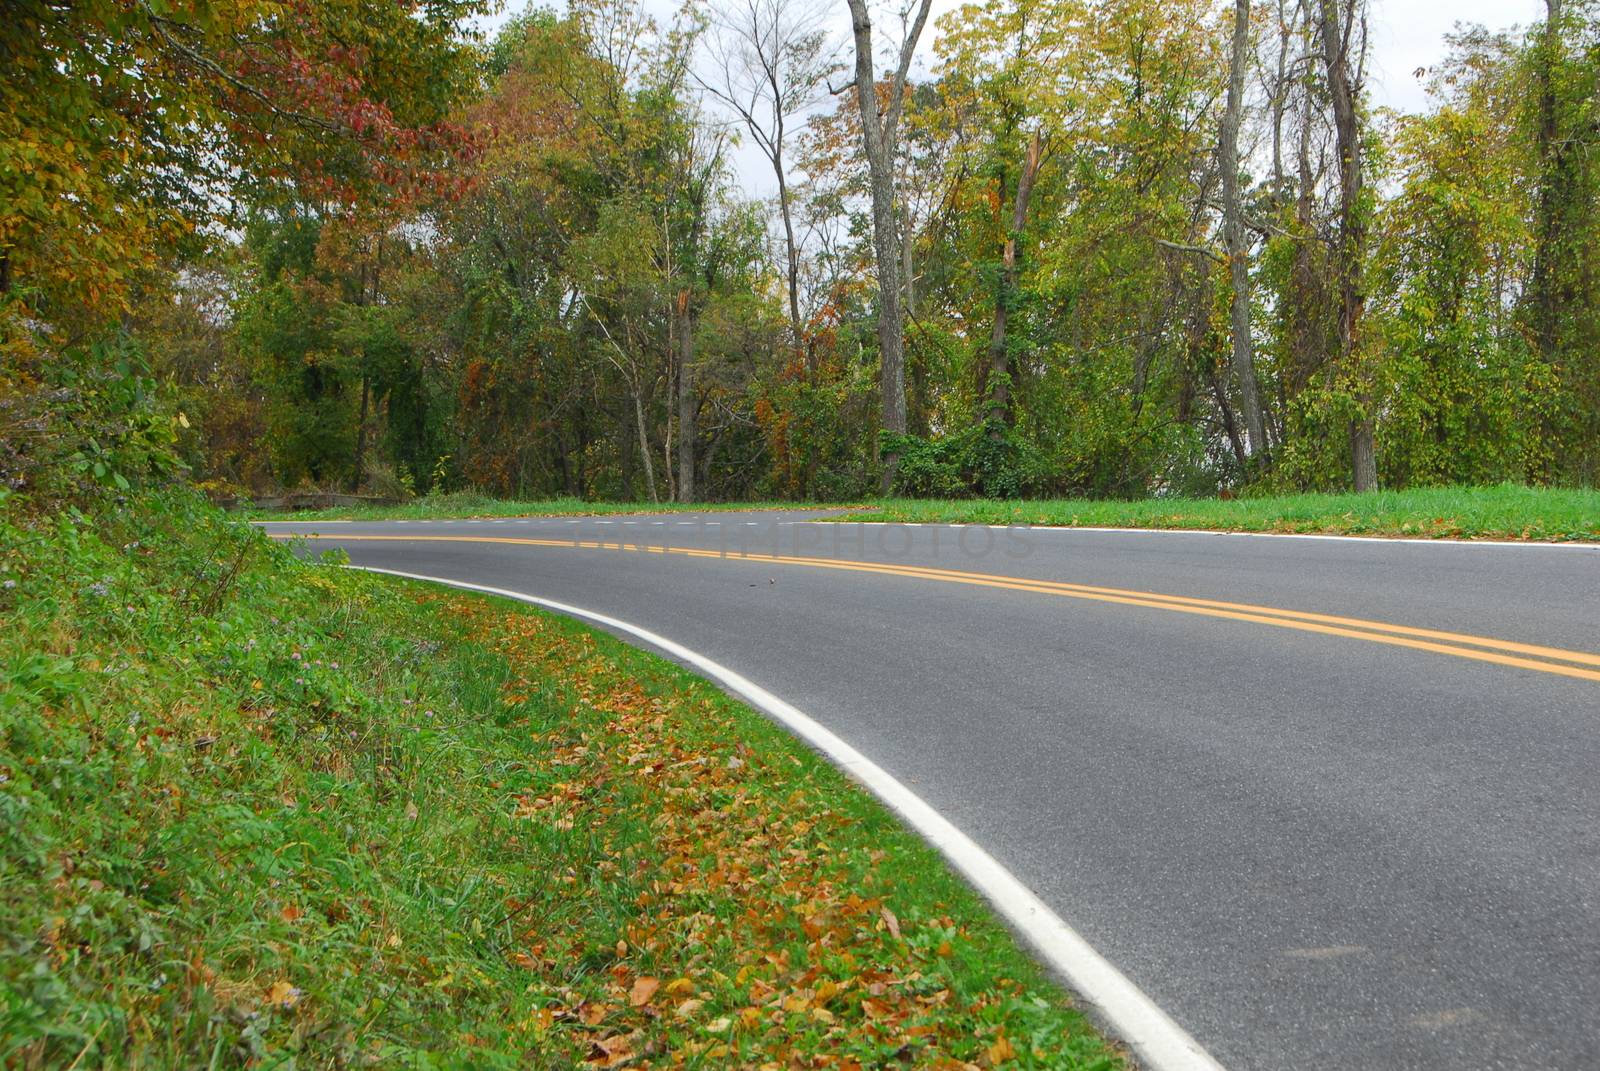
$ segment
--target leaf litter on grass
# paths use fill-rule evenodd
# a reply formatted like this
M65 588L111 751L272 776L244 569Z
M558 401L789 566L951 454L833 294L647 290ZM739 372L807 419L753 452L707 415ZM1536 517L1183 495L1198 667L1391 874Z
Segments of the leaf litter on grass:
M614 946L599 948L580 931L554 935L530 918L523 939L551 971L576 962L597 962L580 1002L551 1005L548 1018L590 1065L806 1067L1114 1067L1119 1058L1056 993L1005 977L971 976L995 927L978 934L951 914L949 903L910 895L896 912L896 876L884 872L888 850L863 845L859 798L846 810L830 797L861 792L795 748L752 747L730 713L733 703L704 684L675 692L632 678L591 634L474 598L438 596L440 608L514 668L503 693L515 703L555 680L567 682L570 716L538 739L551 771L548 784L507 801L510 808L536 829L585 838L596 848L587 879L634 908ZM942 867L929 851L921 865Z

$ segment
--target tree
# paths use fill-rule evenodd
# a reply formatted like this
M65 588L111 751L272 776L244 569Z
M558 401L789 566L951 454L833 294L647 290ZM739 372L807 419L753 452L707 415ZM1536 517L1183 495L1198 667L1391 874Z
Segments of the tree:
M1230 276L1230 309L1233 371L1238 382L1247 435L1246 452L1263 455L1267 448L1265 421L1257 383L1253 351L1249 265L1250 247L1244 224L1239 183L1240 162L1238 140L1243 110L1244 84L1250 49L1250 0L1235 0L1227 100L1219 132L1219 166L1224 220L1223 235Z
M1567 240L1560 227L1562 210L1573 197L1575 181L1572 164L1577 139L1562 139L1560 87L1564 56L1562 0L1546 0L1546 18L1535 48L1538 91L1538 110L1535 146L1538 168L1536 245L1529 296L1535 346L1547 361L1555 357L1562 296L1562 265L1557 264Z
M906 430L904 356L904 326L902 321L901 240L897 215L894 161L910 65L931 6L931 0L921 0L901 46L897 65L889 80L887 106L880 109L871 24L867 0L849 0L855 51L855 86L862 127L862 140L870 177L875 272L878 283L878 321L883 431L903 435ZM893 485L899 451L885 450L880 488L886 494Z
M779 0L731 0L713 16L712 57L720 72L720 80L700 83L735 115L772 168L777 184L777 205L784 238L789 319L797 347L806 329L800 303L801 251L796 234L787 150L791 125L821 98L829 77L838 67L822 8L809 9Z
M1366 248L1367 215L1363 169L1362 133L1359 112L1361 89L1361 61L1365 52L1365 20L1357 17L1362 0L1320 0L1319 32L1334 119L1338 158L1338 239L1336 247L1338 303L1337 337L1339 366L1348 375L1358 371L1351 366L1356 362L1365 300L1362 277ZM1358 412L1350 418L1348 433L1353 486L1358 493L1377 490L1375 426L1370 397L1358 389L1354 400Z
M167 0L22 0L9 5L0 33L0 62L6 66L0 101L0 297L22 298L32 316L61 326L78 316L87 324L103 323L119 311L131 280L183 246L198 247L234 203L258 204L309 193L331 207L376 195L397 202L455 189L458 181L447 165L469 148L450 112L473 89L472 48L462 33L466 21L487 8L486 0L434 0L425 6L381 0L331 0L299 6L291 19L269 0Z
M976 376L980 413L992 436L1001 439L1012 420L1012 373L1010 325L1019 300L1019 255L1035 187L1045 163L1070 135L1074 120L1081 118L1083 89L1079 83L1094 51L1085 34L1085 12L1077 0L991 0L963 7L941 23L943 35L937 47L943 59L941 89L946 107L964 113L945 120L950 126L970 130L979 159L963 167L994 187L990 198L998 240L999 263L994 271L991 328Z

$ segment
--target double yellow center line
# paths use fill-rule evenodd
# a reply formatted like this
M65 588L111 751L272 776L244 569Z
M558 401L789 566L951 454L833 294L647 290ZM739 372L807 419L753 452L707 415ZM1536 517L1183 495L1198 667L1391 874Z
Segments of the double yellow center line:
M913 565L601 541L479 536L384 535L271 533L274 539L325 538L348 541L445 542L504 544L662 554L860 572L986 587L1140 607L1238 621L1378 643L1586 680L1600 682L1600 654L1346 617L1224 601Z

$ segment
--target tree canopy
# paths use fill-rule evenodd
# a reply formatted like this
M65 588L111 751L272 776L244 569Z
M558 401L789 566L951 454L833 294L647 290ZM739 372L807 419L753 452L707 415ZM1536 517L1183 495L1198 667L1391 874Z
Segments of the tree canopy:
M455 489L633 499L852 498L868 494L1117 496L1497 482L1593 485L1600 474L1600 125L1600 7L1591 0L1548 0L1548 19L1518 30L1462 27L1427 78L1432 102L1414 115L1375 106L1369 85L1368 0L1108 0L974 0L930 24L865 1L816 20L763 0L716 0L660 22L637 0L586 0L514 14L485 42L472 35L487 0L21 1L0 31L0 303L10 389L48 382L67 354L115 339L144 362L190 423L177 437L190 470L219 489L360 488L393 495Z

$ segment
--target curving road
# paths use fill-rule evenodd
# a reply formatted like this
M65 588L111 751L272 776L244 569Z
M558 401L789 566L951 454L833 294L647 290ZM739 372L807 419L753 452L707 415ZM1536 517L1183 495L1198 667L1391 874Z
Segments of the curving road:
M266 524L273 534L314 533L363 564L521 591L622 618L706 654L802 709L908 785L1013 871L1228 1068L1600 1068L1600 654L1600 549L1162 533L817 524L791 512L490 521Z

